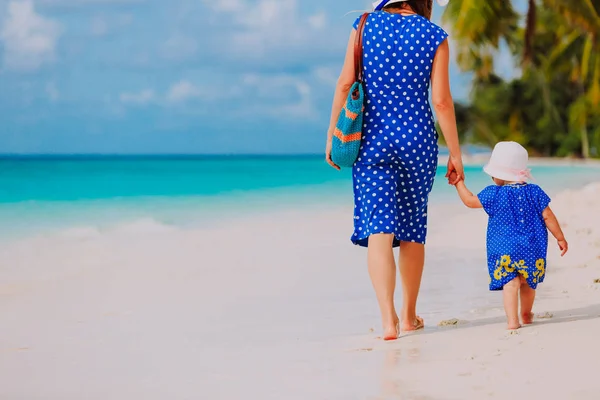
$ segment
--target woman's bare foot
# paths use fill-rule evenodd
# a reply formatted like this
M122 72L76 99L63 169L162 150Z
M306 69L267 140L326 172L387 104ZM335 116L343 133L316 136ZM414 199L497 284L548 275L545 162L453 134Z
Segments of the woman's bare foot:
M520 328L521 328L521 324L517 321L509 321L507 327L508 330L516 330Z
M525 312L521 314L521 318L524 325L529 325L533 323L534 315L532 312L529 312L525 313Z
M384 333L383 338L386 342L387 341L397 340L399 336L400 331L399 326L399 319L396 319L393 325L384 328Z
M406 332L416 331L424 328L424 320L420 317L418 316L417 315L413 321L403 321L401 329L401 331Z

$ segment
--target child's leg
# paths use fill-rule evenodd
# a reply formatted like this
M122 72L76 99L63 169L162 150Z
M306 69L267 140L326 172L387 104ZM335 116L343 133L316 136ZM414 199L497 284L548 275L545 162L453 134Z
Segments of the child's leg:
M518 313L519 291L521 284L520 278L517 277L511 281L504 286L503 291L504 306L506 314L508 321L508 328L509 330L521 328Z
M521 309L521 317L524 324L529 324L533 323L533 315L532 310L536 294L536 291L529 286L525 278L520 277L521 283L520 291Z

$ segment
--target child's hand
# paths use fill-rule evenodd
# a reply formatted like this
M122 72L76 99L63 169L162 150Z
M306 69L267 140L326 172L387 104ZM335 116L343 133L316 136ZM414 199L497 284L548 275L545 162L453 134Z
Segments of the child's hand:
M457 177L457 174L454 170L453 173L452 171L448 177L448 184L453 185L450 183L455 181Z
M561 251L561 257L565 255L567 253L568 249L568 244L566 240L564 239L562 240L558 240L558 245Z

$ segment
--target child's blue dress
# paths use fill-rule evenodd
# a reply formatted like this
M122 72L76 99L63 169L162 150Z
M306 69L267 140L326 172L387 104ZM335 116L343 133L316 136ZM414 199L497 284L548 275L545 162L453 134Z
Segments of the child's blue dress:
M548 234L542 213L548 206L551 198L538 186L533 184L510 184L505 186L492 185L481 191L478 196L489 218L487 236L488 267L490 276L490 290L502 290L504 285L520 275L526 279L530 287L534 289L545 279L547 249L548 245Z

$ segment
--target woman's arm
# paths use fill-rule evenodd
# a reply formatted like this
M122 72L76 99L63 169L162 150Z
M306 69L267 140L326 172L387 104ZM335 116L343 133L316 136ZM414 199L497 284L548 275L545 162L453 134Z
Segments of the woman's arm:
M338 169L340 168L331 161L331 143L335 127L342 108L351 88L355 81L354 50L354 45L356 33L356 30L352 30L348 44L344 64L336 85L333 101L330 122L327 134L326 161L334 168Z
M564 256L568 250L568 244L565 238L564 234L556 217L550 207L547 207L542 214L546 225L549 231L550 231L557 241L561 252L561 256Z
M464 179L464 170L456 123L454 104L450 89L449 72L449 67L450 57L448 40L444 40L437 49L433 64L431 77L433 106L435 110L441 130L450 153L450 157L449 166L453 166L457 173L457 180L450 182L452 184L456 184L459 180Z

